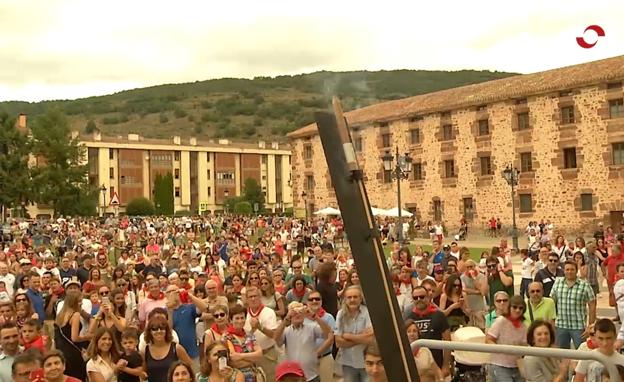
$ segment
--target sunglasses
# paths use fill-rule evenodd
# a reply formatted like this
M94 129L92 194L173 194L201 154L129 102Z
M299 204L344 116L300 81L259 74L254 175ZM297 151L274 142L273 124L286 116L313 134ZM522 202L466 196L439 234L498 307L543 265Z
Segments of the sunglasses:
M256 277L250 277L250 280L257 280L260 278Z
M539 290L530 290L529 293L540 293L543 291Z
M99 293L101 297L102 296L108 295L111 293L108 291L103 291Z
M15 300L16 303L25 302L27 302L27 299L25 298L19 298Z
M497 267L497 264L491 264L486 266L488 267L486 268L492 269Z
M321 301L321 298L319 297L310 297L309 296L308 301L316 302Z
M150 330L153 332L162 331L166 331L166 326L160 326L158 327L152 327Z
M518 306L514 305L510 307L513 309L518 310L524 310L524 307L522 306Z
M507 299L499 299L495 300L497 303L504 303L510 301Z
M422 300L426 298L428 296L424 295L422 296L413 296L413 299L416 300Z
M227 316L226 313L215 313L213 316L216 318L222 318Z
M303 267L299 266L296 266L291 268L295 269L300 269Z
M457 283L453 285L456 287L460 287L462 285Z

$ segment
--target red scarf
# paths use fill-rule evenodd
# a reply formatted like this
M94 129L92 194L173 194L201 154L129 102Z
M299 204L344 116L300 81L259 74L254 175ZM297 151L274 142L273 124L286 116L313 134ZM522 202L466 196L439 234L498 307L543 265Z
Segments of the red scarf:
M240 337L245 337L246 335L246 334L243 328L237 329L232 325L229 325L227 328L227 332L228 334Z
M305 287L301 290L303 291L297 291L297 289L295 288L292 289L293 293L297 298L301 300L304 296L306 292L307 287Z
M320 307L317 313L317 315L320 319L321 318L326 314L326 311L321 307Z
M437 308L431 302L424 311L419 310L415 307L413 308L412 313L420 317L424 317L425 316L433 313L437 311Z
M594 343L594 341L590 338L586 341L588 349L592 350L598 348L598 344Z
M515 328L520 328L522 326L522 322L519 318L517 319L513 319L509 316L505 316L512 324Z
M223 331L219 329L218 325L215 323L213 323L210 328L214 333L221 335L223 334ZM228 324L225 329L229 334L229 328L233 326L230 324Z
M251 308L248 308L248 314L253 318L257 318L261 313L264 307L264 305L262 304L260 304L259 308L255 314L253 313Z
M151 294L152 293L148 293L147 295L147 298L155 301L161 300L165 298L165 296L163 292L159 292L158 298L153 298Z

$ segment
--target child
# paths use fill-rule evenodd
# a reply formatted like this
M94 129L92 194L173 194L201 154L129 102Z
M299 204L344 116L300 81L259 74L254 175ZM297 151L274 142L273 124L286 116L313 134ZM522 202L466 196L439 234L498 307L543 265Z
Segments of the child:
M25 322L21 329L21 335L23 342L24 349L27 350L31 348L36 348L40 350L42 354L46 352L46 347L43 338L40 333L41 325L38 320L30 319Z
M520 287L520 294L523 298L528 297L528 286L533 280L535 268L535 263L529 255L528 250L523 249L520 251L522 262L522 272L521 270L522 279Z
M142 369L143 361L141 355L137 352L138 336L138 332L136 328L129 327L123 331L121 337L121 342L123 353L117 364L119 368L118 382L139 382L141 377L147 378L147 376Z

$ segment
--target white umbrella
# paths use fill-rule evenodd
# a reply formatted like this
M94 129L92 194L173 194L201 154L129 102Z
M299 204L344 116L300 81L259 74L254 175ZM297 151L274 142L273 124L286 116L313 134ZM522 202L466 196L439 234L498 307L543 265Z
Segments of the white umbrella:
M341 214L340 210L331 207L328 207L324 208L313 213L316 215L339 215Z
M393 208L386 210L384 215L386 216L393 217L398 217L398 209L397 207L393 207ZM412 217L413 214L409 212L402 209L401 212L402 217Z
M386 214L386 210L374 207L371 207L372 212L373 216L384 216Z

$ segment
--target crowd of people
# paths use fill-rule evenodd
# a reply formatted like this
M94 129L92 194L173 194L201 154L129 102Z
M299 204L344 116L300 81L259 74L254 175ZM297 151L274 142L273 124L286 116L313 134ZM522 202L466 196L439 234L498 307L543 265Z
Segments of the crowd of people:
M0 381L88 381L98 382L163 381L322 381L385 381L385 373L355 263L343 236L341 219L314 218L308 221L284 217L209 216L189 218L152 218L58 219L50 221L13 221L10 238L0 242ZM488 343L542 347L583 348L599 350L624 368L624 357L616 351L624 344L624 332L617 333L613 320L596 318L596 297L604 277L613 306L624 315L624 237L610 236L601 226L590 241L554 235L552 242L541 233L536 252L528 230L528 246L516 255L504 238L476 261L471 258L469 248L446 242L442 232L432 232L432 249L412 248L388 240L388 263L410 343L420 338L450 340L456 331L468 327L481 329ZM574 374L574 381L601 381L604 368L597 362L492 354L487 372L491 381L567 381ZM421 381L440 381L451 377L467 379L487 373L481 368L459 375L450 352L416 347L414 355ZM522 260L521 290L514 290L513 256Z

